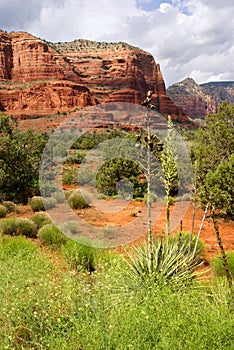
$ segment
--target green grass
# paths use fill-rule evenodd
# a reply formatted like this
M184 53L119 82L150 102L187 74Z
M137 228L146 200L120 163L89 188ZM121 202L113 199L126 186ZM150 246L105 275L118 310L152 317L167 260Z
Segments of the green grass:
M92 275L83 272L75 275L68 268L61 267L57 264L36 245L23 237L6 237L0 238L0 298L1 302L0 313L0 350L26 349L77 350L125 350L129 349L140 350L198 350L228 350L232 349L234 340L234 319L233 311L228 304L228 290L223 279L216 280L216 284L205 285L193 284L176 289L165 286L135 284L130 286L125 273L127 266L120 257L112 256L104 268L100 268Z

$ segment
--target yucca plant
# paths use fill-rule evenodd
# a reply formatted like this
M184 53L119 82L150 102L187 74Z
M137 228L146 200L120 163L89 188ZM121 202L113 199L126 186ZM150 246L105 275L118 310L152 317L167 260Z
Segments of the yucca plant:
M188 251L187 246L178 242L177 240L163 239L156 239L154 236L152 243L152 271L149 271L148 258L147 243L134 247L132 252L128 254L128 261L130 276L134 278L139 278L144 281L148 279L153 279L154 282L164 281L167 283L183 283L195 277L195 268L202 264L201 260Z

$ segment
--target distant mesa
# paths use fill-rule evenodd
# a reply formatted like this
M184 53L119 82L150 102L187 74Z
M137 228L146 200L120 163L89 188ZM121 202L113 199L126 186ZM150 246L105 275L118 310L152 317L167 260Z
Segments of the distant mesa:
M170 114L173 120L185 125L191 125L191 121L181 107L176 105L166 93L165 86L160 67L155 61L151 54L140 49L123 42L111 43L96 42L82 39L63 43L51 43L24 32L14 32L8 33L0 30L0 110L19 119L24 119L52 115L71 112L76 108L81 108L111 102L126 102L140 104L148 90L153 90L152 100L156 101L158 110L166 117Z
M167 89L166 93L176 105L180 106L186 114L188 116L193 119L199 118L203 119L207 115L211 113L217 113L219 105L224 101L228 101L228 104L234 103L234 81L214 82L207 83L199 85L191 78L187 78L182 81L172 85Z

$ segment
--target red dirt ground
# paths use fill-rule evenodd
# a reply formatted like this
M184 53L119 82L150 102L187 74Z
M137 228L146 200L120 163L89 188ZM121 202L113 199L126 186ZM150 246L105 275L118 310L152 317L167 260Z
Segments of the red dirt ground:
M96 227L110 227L112 226L123 227L128 223L137 223L133 226L134 230L142 230L141 222L144 222L144 229L147 228L147 214L145 206L142 202L129 202L118 200L98 200L93 202L91 207L83 210L76 210L75 213L79 215L79 218ZM180 229L180 222L182 219L182 227L183 231L191 231L192 205L190 202L180 202L173 205L171 215L171 223L172 233L178 232ZM206 250L206 257L208 261L214 255L219 253L219 249L214 230L212 220L207 216L200 236L205 244ZM234 251L234 222L232 221L219 220L219 227L224 246L227 251ZM152 207L152 214L153 220L152 224L153 228L153 233L157 235L165 233L166 221L165 208L157 203L158 204ZM202 220L203 212L200 208L197 207L195 217L194 234L197 234ZM20 206L20 212L16 216L32 217L33 213L29 206Z

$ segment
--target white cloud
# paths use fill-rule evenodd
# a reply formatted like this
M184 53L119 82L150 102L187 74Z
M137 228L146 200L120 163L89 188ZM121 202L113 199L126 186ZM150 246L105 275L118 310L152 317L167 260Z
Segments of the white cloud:
M22 3L22 0L10 0L6 1L4 0L0 0L0 21L2 28L5 28L9 30L22 30L27 28L33 21L37 19L41 11L44 7L51 6L55 8L63 3L63 0L24 0Z
M168 3L163 2L163 3L160 4L159 10L161 13L165 13L169 11L170 11L170 10L172 6Z
M234 80L233 54L234 40L234 20L233 16L234 6L233 0L181 0L162 1L156 0L101 0L97 1L89 0L25 0L22 4L22 0L0 0L0 22L5 30L24 30L50 41L69 41L79 38L104 41L125 41L151 52L160 65L167 86L188 76L192 77L199 83L212 80L224 79Z

